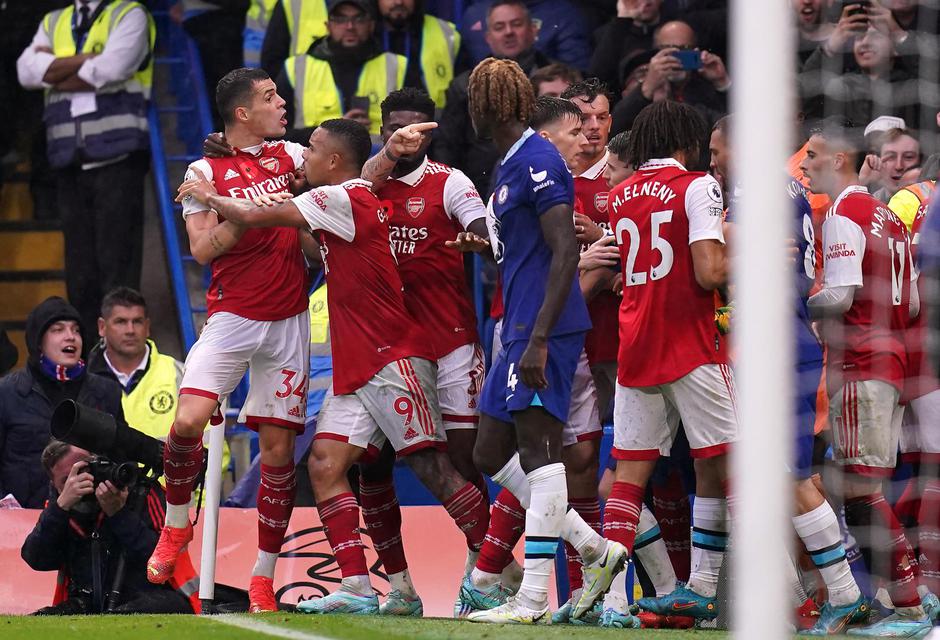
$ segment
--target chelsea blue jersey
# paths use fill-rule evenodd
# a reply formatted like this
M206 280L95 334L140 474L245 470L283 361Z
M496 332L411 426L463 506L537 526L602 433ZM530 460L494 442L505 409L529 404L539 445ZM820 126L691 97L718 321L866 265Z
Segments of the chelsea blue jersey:
M539 218L555 205L574 205L574 180L563 159L553 145L528 129L510 149L498 167L494 182L495 187L487 217L491 243L502 275L504 310L502 337L503 344L518 340L528 340L544 300L552 253L542 234ZM549 336L557 336L589 330L591 325L576 273L564 308Z
M823 358L822 349L812 330L807 303L810 292L815 282L816 260L815 234L812 217L812 209L807 199L804 187L795 180L789 179L786 191L793 204L793 234L799 253L795 264L796 310L795 340L796 350L794 364L799 365L821 362ZM736 198L732 198L726 221L733 222L733 210Z

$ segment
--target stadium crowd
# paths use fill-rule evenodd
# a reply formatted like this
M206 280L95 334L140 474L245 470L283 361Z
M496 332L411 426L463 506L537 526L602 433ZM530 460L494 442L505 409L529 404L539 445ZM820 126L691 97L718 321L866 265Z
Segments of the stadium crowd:
M0 379L0 498L43 512L21 553L31 567L67 575L54 605L37 613L199 611L188 555L194 490L204 481L204 432L247 371L250 386L239 421L258 433L257 479L240 493L258 502L258 555L249 577L249 611L276 611L274 569L297 498L299 459L343 579L337 591L297 606L304 613L421 615L424 606L407 567L392 467L400 459L444 507L466 540L466 563L453 614L496 624L574 623L623 628L692 626L719 617L718 585L733 523L734 483L726 464L737 433L733 368L734 282L728 258L735 231L742 185L735 180L727 3L721 0L482 0L460 4L435 0L183 0L170 9L198 46L219 132L205 140L205 157L191 164L178 193L192 257L211 268L207 321L184 365L157 351L140 287L144 181L148 168L147 106L153 95L154 22L145 5L129 0L0 3L7 33L1 84L19 108L44 91L44 109L8 108L0 154L30 157L35 216L62 222L68 298L44 300L27 318L28 365ZM924 636L940 613L940 390L930 336L939 316L940 216L930 210L940 162L940 11L927 0L792 0L799 105L789 175L779 189L793 209L790 268L794 272L793 529L799 541L788 565L793 626L810 635ZM97 473L95 453L52 438L52 410L71 399L164 442L162 479L137 492ZM482 254L490 287L489 323L478 324L465 273L468 253ZM559 539L565 542L570 598L554 612L548 610L549 581ZM361 516L391 587L381 604L371 586L359 528ZM625 575L633 562L645 597L631 606ZM613 451L601 451L602 426L613 422ZM511 552L524 535L523 565ZM483 474L502 488L491 498Z

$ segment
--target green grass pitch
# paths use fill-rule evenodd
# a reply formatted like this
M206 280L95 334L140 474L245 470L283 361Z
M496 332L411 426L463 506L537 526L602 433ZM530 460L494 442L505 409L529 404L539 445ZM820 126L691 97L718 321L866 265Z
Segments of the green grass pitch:
M210 616L205 617L156 615L57 617L36 618L15 616L0 616L0 638L7 640L59 640L63 638L97 638L109 640L200 640L204 639L253 640L268 638L282 638L289 640L555 640L579 639L590 640L628 636L637 639L664 640L724 640L732 636L726 632L697 630L616 630L576 627L567 625L528 627L501 627L444 619L407 619L370 616L313 616L301 614L276 613L252 616L244 615Z

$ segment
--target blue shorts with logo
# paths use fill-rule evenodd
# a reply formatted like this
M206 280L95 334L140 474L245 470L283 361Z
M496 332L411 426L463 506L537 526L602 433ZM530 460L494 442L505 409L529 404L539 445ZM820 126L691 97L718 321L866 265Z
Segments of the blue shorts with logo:
M812 469L814 446L817 390L819 386L823 365L822 361L801 364L796 367L797 378L795 382L795 417L796 423L794 427L795 443L794 452L794 465L791 471L796 479L802 480L810 477Z
M579 359L584 346L585 332L578 332L549 338L545 376L548 382L548 388L537 391L526 386L519 375L519 362L528 344L528 340L517 340L504 345L495 358L486 378L481 396L480 411L504 422L513 422L512 413L534 406L541 407L562 423L566 423L568 418L573 380Z

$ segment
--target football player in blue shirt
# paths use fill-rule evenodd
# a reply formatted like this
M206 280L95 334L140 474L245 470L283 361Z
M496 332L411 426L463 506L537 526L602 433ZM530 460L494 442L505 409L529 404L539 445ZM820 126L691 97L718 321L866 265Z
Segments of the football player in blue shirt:
M787 193L794 205L793 242L795 258L795 359L796 374L794 391L795 413L795 464L790 466L795 482L795 503L797 514L792 519L793 524L826 584L829 597L809 635L826 635L842 633L846 625L867 622L871 609L859 589L849 567L836 514L811 479L817 392L823 368L823 351L810 325L807 299L815 281L816 255L812 211L801 184L791 179L787 186ZM727 116L718 121L713 128L710 143L712 169L720 175L729 194L729 208L726 222L731 223L735 212L737 189L733 181L733 166L730 136L732 119ZM805 602L794 602L797 608Z
M490 58L480 63L471 74L469 88L471 120L479 138L491 138L502 155L495 177L488 221L492 249L502 274L504 307L502 346L485 381L481 402L479 430L474 456L478 468L512 492L526 509L525 572L519 592L501 604L499 584L482 584L473 573L465 579L460 598L477 610L467 616L471 621L510 624L549 623L548 588L559 535L572 544L584 559L584 588L571 617L580 618L605 591L628 558L620 544L604 540L568 507L565 471L561 456L563 427L569 412L573 377L590 322L577 280L579 249L573 226L574 185L572 176L556 148L527 126L536 100L530 82L516 62ZM479 239L463 233L454 244L464 250L481 249Z

